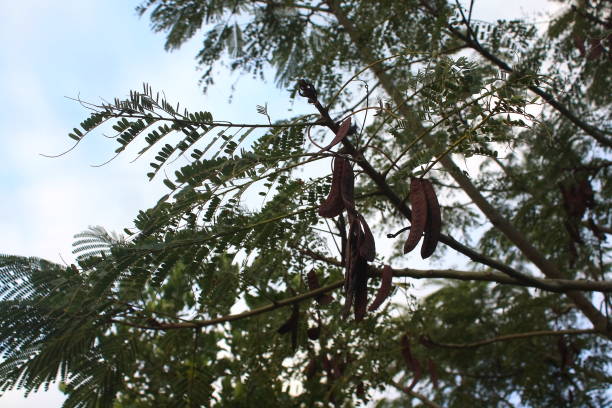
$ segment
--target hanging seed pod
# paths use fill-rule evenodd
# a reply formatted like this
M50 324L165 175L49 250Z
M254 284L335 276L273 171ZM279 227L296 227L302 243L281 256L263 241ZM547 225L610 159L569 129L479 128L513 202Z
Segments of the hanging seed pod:
M307 275L307 283L310 291L312 291L320 288L320 284L316 273L314 270L310 270ZM333 301L333 297L326 293L319 295L314 298L318 304L323 306L328 305Z
M381 284L374 300L367 310L371 311L375 311L387 298L391 292L392 287L392 283L393 271L389 265L385 265L382 271L382 275Z
M414 372L413 380L407 389L412 389L417 383L421 376L421 366L418 360L413 356L411 352L410 341L407 334L404 334L401 339L401 352L408 369Z
M598 39L594 38L590 40L590 47L588 51L587 58L588 60L592 60L596 59L603 53L604 49L604 48L600 39Z
M350 214L355 214L354 189L354 172L350 163L349 160L342 158L341 161L342 161L341 184L341 195L344 206Z
M306 375L307 380L309 380L313 378L317 371L317 367L318 365L316 359L312 358L307 365L304 371L305 377Z
M358 256L351 256L350 260L348 260L346 269L345 274L345 282L344 286L345 290L345 301L342 312L342 315L346 317L349 313L352 306L355 292L355 281L354 272L355 266L358 260Z
M359 213L358 218L363 229L363 239L359 245L359 252L362 257L368 261L373 261L375 257L375 241L372 233L366 221L363 216Z
M346 136L347 135L350 128L351 122L351 118L349 117L343 121L340 126L337 132L336 131L336 135L329 145L328 145L321 150L320 153L327 151L342 141Z
M319 338L321 330L320 326L317 326L307 329L307 337L311 340L316 340Z
M292 313L290 317L277 331L280 334L292 333L291 334L292 349L295 351L297 347L298 321L299 323L299 307L296 303L292 309Z
M320 360L321 364L327 375L330 380L333 378L333 375L331 363L326 353L324 353L320 356Z
M332 218L341 214L344 208L341 191L342 173L344 166L343 162L347 159L338 158L333 159L332 181L330 191L327 198L320 206L318 212L319 215L326 218Z
M363 381L359 381L356 387L356 395L362 400L366 398L365 387Z
M416 359L413 360L412 368L414 372L414 376L413 379L411 383L408 387L408 389L412 389L417 383L421 378L422 374L422 372L421 363Z
M412 210L411 226L409 235L404 245L404 255L414 249L418 243L425 229L427 221L427 210L428 206L423 185L423 179L411 178L410 199Z
M434 389L438 389L438 379L437 368L434 362L430 357L427 361L428 365L428 369L430 378Z
M360 230L359 220L349 215L349 229L344 252L345 278L345 283L344 288L347 292L351 284L352 275L351 274L353 267L359 255L358 246L358 238Z
M365 317L367 310L367 294L368 268L367 262L364 258L359 257L354 268L353 274L354 290L354 316L356 321L361 321Z
M427 203L427 219L424 238L421 250L421 257L425 259L432 255L436 248L440 237L441 221L441 214L440 207L434 188L429 180L423 180L423 187Z
M330 363L332 372L334 379L338 379L341 378L342 374L342 370L340 362L341 356L337 355L333 355L330 360Z

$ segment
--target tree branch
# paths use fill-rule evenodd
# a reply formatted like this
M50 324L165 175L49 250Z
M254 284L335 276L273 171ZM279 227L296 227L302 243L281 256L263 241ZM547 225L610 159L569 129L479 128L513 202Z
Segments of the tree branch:
M612 282L606 281L572 280L564 279L545 279L535 278L541 285L530 284L512 278L502 273L494 271L465 271L449 269L436 270L432 269L423 270L408 268L392 268L394 277L407 277L417 279L449 279L469 281L484 281L521 286L537 288L553 292L563 293L572 290L605 292L604 293L612 292ZM316 260L340 267L341 262L308 249L294 248L304 255ZM372 266L368 267L373 278L381 276L382 268L377 268Z
M243 319L261 314L287 306L295 304L308 299L313 298L343 286L345 280L340 280L314 290L310 291L288 298L277 301L268 305L246 311L241 313L223 316L217 318L206 320L194 320L189 322L171 323L165 323L159 322L155 324L149 324L145 325L124 320L111 319L111 322L128 326L133 327L151 330L165 330L189 328L199 328Z
M391 379L388 383L394 387L409 395L418 399L426 406L430 408L442 408L442 407L422 394L419 393L413 390L408 387L402 385Z
M456 349L464 349L475 348L501 341L508 341L528 338L532 337L545 336L579 335L584 334L598 334L597 329L568 329L566 330L561 330L557 331L553 330L545 330L520 333L516 333L504 335L471 343L458 344L452 343L440 343L432 340L428 336L424 336L422 339L426 346L432 345L438 347Z

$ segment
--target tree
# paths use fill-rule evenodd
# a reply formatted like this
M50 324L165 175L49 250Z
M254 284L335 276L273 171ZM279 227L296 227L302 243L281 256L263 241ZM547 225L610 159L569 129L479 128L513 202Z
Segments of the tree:
M345 1L147 0L138 10L150 15L154 30L167 32L167 49L177 48L204 27L203 49L198 55L205 87L214 81L214 65L228 57L231 69L262 76L272 66L278 86L291 86L291 98L306 98L313 108L310 114L273 121L264 105L257 108L269 123L251 124L215 119L207 112L191 112L160 97L147 84L127 99L101 105L81 102L93 112L69 135L78 144L87 134L108 124L116 131L117 154L141 143L140 156L156 150L148 178L161 177L177 155L190 155L191 162L163 180L170 190L154 207L140 212L124 236L114 236L99 228L77 235L78 264L66 267L35 258L2 256L0 274L0 332L2 389L47 387L59 377L70 407L219 406L349 406L377 398L377 406L605 406L609 401L611 332L609 316L610 152L612 136L609 126L612 10L608 2L581 1L567 7L542 36L525 21L480 22L471 20L471 9L442 1ZM464 270L410 268L419 251L405 255L424 234L421 255L442 262L454 252L469 260ZM419 299L403 278L444 279L432 293ZM331 175L312 166L333 162ZM263 205L253 208L253 194L263 195ZM398 395L376 393L394 387ZM465 159L480 167L468 171Z

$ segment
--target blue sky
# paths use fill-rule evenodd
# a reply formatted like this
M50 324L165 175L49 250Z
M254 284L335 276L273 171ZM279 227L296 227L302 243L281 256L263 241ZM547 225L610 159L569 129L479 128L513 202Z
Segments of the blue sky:
M126 155L101 168L90 167L109 159L116 146L98 133L91 135L72 152L57 159L44 158L38 153L53 154L68 149L73 142L65 135L86 117L86 110L64 96L77 97L93 102L127 96L130 89L141 89L142 82L148 82L155 89L165 91L168 98L195 109L211 111L216 119L264 122L255 112L255 105L267 102L274 118L282 118L287 108L286 92L248 78L239 79L232 105L228 104L232 86L238 78L220 70L216 84L205 97L198 86L199 73L194 59L199 47L199 40L192 41L176 52L168 53L163 50L164 36L151 32L148 18L138 18L134 10L139 0L22 0L1 2L0 7L0 166L0 253L37 256L60 262L72 262L71 248L72 236L92 225L101 225L110 230L120 231L130 224L137 211L153 204L166 191L159 181L147 182L148 160L129 164L133 155ZM492 20L499 18L501 11L505 17L519 17L531 10L542 10L548 6L545 0L517 1L482 0L476 2L480 11L474 17ZM63 398L53 385L50 391L37 393L24 400L20 391L9 392L0 398L2 408L59 407Z

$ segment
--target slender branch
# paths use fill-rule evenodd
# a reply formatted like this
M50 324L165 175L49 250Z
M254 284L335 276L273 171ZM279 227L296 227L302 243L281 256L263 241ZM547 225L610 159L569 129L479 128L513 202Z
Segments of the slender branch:
M430 408L441 408L443 407L429 399L424 395L417 392L413 390L408 387L402 385L391 379L388 383L399 390L407 394L420 400L426 406Z
M235 127L244 128L283 128L301 126L313 126L319 124L315 122L311 123L303 122L305 123L271 124L255 124L235 123L222 121L206 122L202 122L186 119L180 119L168 117L154 118L158 121L169 121L177 124L178 125L187 125L210 126L214 127L221 126L229 128ZM149 118L145 115L126 113L111 113L107 116L110 118L122 118L145 119Z
M599 332L595 329L568 329L566 330L561 330L557 331L553 330L545 330L520 333L516 333L504 335L471 343L456 344L454 343L440 343L432 340L427 336L422 339L428 346L430 345L438 347L456 349L475 348L502 341L508 341L528 338L542 336L556 336L571 335L592 334L596 334Z
M533 287L548 291L562 293L572 290L587 291L594 291L606 293L612 292L612 282L608 281L600 281L557 279L543 279L537 278L538 284L527 283L511 278L505 274L493 271L465 271L449 269L437 270L420 270L408 268L402 269L394 269L394 276L400 276L409 277L417 279L434 278L439 278L472 281L485 281L529 287Z
M295 304L339 288L344 284L344 280L338 280L328 285L288 298L277 301L268 305L246 311L241 313L228 315L208 320L194 320L190 322L170 323L161 323L145 325L124 320L111 319L111 322L128 326L133 327L151 330L167 330L189 328L199 328L239 320L268 312L287 306Z
M270 0L254 0L253 3L262 3L270 7L287 8L302 9L311 11L315 12L332 13L329 9L303 4L288 4L290 5L275 2Z
M424 270L409 268L392 268L394 277L407 277L417 279L449 279L469 281L484 281L528 287L533 287L554 292L565 292L569 290L594 291L607 293L612 291L612 282L608 281L600 281L557 279L535 279L539 284L526 283L510 277L505 274L494 271L465 271L450 269L440 269L442 270L428 269ZM294 248L304 255L316 260L324 262L336 266L341 266L341 262L335 259L326 257L309 249L298 248ZM370 266L369 270L372 277L380 277L383 269Z

